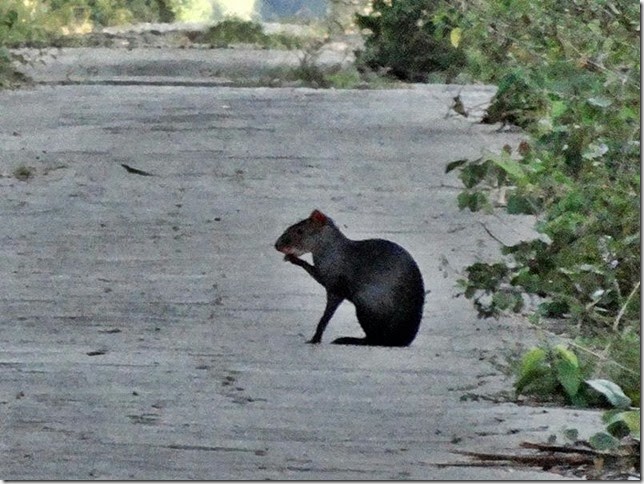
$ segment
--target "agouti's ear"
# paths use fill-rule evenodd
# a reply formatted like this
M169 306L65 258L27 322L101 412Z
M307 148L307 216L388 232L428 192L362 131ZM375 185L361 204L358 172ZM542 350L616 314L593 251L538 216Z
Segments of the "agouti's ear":
M314 222L319 225L323 225L326 224L327 220L327 216L318 210L314 210L311 214L309 218Z

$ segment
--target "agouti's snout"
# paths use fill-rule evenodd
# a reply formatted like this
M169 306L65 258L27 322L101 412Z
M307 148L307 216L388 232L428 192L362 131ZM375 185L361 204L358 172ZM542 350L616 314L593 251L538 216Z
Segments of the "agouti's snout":
M275 243L275 249L280 252L283 252L285 245L286 245L284 241L285 237L285 235L281 235Z

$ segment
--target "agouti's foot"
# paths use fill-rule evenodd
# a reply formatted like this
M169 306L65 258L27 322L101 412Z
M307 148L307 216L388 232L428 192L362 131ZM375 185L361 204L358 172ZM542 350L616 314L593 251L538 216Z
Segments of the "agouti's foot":
M366 339L367 338L345 337L340 337L331 342L333 343L331 344L342 345L367 345L369 344Z
M312 338L305 343L310 344L318 344L322 341L321 340L320 338L314 338L316 337Z

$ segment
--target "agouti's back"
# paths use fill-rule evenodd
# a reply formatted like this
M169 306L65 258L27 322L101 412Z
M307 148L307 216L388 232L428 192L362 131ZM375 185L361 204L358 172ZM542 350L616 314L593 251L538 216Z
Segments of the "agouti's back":
M306 219L288 228L276 243L276 249L286 254L286 260L307 270L327 291L327 308L310 343L318 343L326 326L334 311L345 298L355 305L358 320L365 333L366 338L339 338L333 343L344 344L361 344L387 346L408 346L416 336L422 316L424 300L423 279L416 263L407 251L393 242L380 239L353 241L344 236L329 217L316 210ZM308 252L312 253L314 265L310 265L297 257Z

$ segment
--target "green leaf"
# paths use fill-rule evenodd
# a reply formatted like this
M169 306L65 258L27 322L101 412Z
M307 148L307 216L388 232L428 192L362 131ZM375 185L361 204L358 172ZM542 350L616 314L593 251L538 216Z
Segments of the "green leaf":
M616 437L628 435L639 441L641 432L640 428L641 414L639 409L635 410L623 411L617 411L616 413L608 412L604 415L608 415L611 417L607 419L602 418L607 424L607 430Z
M529 199L523 196L515 194L508 195L506 211L510 214L534 214L535 212L532 204Z
M553 118L556 118L562 115L568 109L568 105L563 101L553 101L551 105L551 114Z
M576 405L583 404L583 402L576 400L582 380L581 380L578 366L573 365L569 360L557 359L554 364L556 371L557 379L564 389L570 400Z
M578 359L575 353L565 347L561 343L553 348L555 357L554 366L556 373L557 379L564 389L571 402L576 405L585 405L585 401L578 395L582 380Z
M458 48L459 45L461 40L462 34L462 29L458 27L455 27L450 33L450 41L452 45L454 48Z
M630 407L631 403L631 399L625 395L621 388L618 385L611 381L603 379L596 379L592 380L586 380L585 382L594 389L606 397L606 398L614 407L626 409Z
M507 276L509 270L507 266L502 263L490 264L477 262L466 268L469 283L488 292L492 292L497 290L501 280Z
M534 347L523 356L521 363L521 373L524 373L530 369L544 364L547 352L542 348L538 347Z
M641 434L641 413L639 409L625 412L621 414L622 419L626 424L631 432L632 437L639 441Z
M479 192L470 193L466 192L461 192L457 197L459 209L469 208L473 212L477 212L482 208L488 205L488 199L483 193Z
M542 303L538 306L540 315L546 317L561 317L570 311L570 307L568 303L564 301L560 300L551 301Z
M620 420L616 420L607 426L606 429L610 434L619 439L621 439L629 435L630 435L631 431L628 426L624 421Z
M517 394L521 394L528 387L535 386L538 382L540 389L547 388L547 391L539 392L542 396L543 393L550 394L553 390L552 382L550 372L547 367L542 367L538 368L535 368L522 375L514 384ZM534 391L527 393L535 393Z
M556 356L569 363L573 367L579 369L579 364L578 359L574 352L565 347L562 343L554 347L554 351Z
M505 291L499 291L495 292L492 298L492 303L499 309L504 311L515 303L515 297L512 293Z
M517 161L506 157L501 158L493 159L494 164L495 164L509 175L519 182L525 180L526 176L523 166Z
M616 448L620 444L619 440L610 434L602 431L595 434L589 438L589 442L592 447L597 450L607 450Z
M515 388L518 393L522 392L524 388L545 375L548 370L545 362L547 354L543 348L536 347L525 353L521 361L519 372L519 378L515 384Z
M498 89L495 97L499 97L508 90L516 83L520 80L519 76L515 71L506 75L502 78L498 84Z
M460 159L451 162L447 164L445 171L445 173L448 173L459 167L463 166L464 164L468 162L468 159Z
M470 200L471 196L469 193L465 192L461 192L457 197L458 206L460 210L462 210L468 207L470 203Z
M568 428L563 431L563 433L565 438L570 441L574 442L578 440L578 436L579 434L578 429L574 428Z
M459 177L463 183L467 188L472 188L481 182L487 176L489 167L489 162L484 163L470 164L464 167L461 171Z

